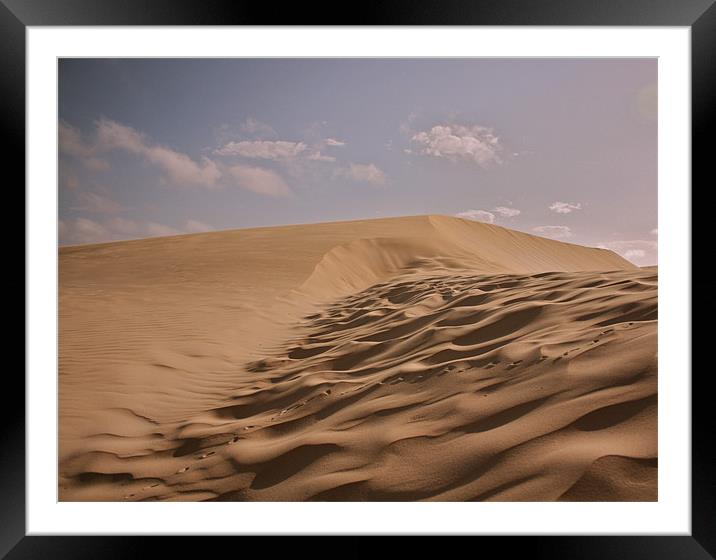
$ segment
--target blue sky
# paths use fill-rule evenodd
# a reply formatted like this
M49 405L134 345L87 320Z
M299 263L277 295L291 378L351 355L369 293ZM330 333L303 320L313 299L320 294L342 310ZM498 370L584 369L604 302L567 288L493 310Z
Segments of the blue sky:
M639 265L656 264L657 182L656 60L643 59L63 59L59 65L59 212L61 245L221 229L421 214L459 215L565 241L612 248Z

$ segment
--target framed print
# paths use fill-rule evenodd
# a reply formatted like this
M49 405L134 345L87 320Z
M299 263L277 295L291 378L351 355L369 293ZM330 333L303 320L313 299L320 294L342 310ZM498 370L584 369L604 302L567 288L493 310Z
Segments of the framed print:
M354 556L372 555L370 535L472 535L509 552L551 557L710 558L716 549L708 387L703 374L692 375L692 340L709 332L692 328L691 303L694 244L704 238L692 226L692 182L706 176L706 134L711 131L715 10L711 2L567 2L393 3L367 7L353 20L307 9L277 13L220 2L93 3L2 0L4 118L13 141L7 160L26 182L26 377L13 377L6 394L26 394L25 403L4 410L2 553L9 558L159 555L167 541L146 536L350 535ZM183 553L200 554L206 541L182 540Z

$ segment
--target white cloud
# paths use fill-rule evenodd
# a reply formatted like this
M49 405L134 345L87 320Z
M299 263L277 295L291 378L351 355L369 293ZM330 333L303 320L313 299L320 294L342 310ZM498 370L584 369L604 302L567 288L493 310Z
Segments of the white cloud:
M499 206L493 209L496 213L503 217L511 218L520 215L521 211L517 209L509 207Z
M141 238L157 236L165 236L181 234L182 230L161 223L150 221L137 221L119 217L113 217L102 222L84 218L77 218L70 220L59 220L58 231L61 245L72 244L100 243L133 238ZM186 230L196 230L198 222L189 219Z
M622 240L603 242L599 247L611 250L619 254L632 262L647 258L647 262L656 262L658 245L657 241L651 240L643 240L638 239L634 240Z
M640 249L629 249L631 250L627 250L624 254L625 258L630 259L641 258L645 257L646 253L644 250Z
M315 152L313 152L307 156L307 159L312 161L333 162L337 161L335 157L322 154L319 150Z
M411 133L412 127L418 116L416 112L412 112L407 115L405 120L400 123L399 129L401 133L407 135Z
M577 210L581 210L582 208L581 203L570 203L557 201L550 205L549 209L557 213L562 214L567 214Z
M147 159L164 171L170 181L174 183L200 185L208 188L215 187L222 175L216 163L203 155L199 164L186 155L161 146L154 146L145 150L144 154Z
M198 185L210 188L216 186L222 174L215 162L206 157L202 157L198 163L185 154L164 146L150 143L144 135L132 128L107 119L97 120L97 145L106 150L121 150L141 156L162 170L168 181L177 184L187 184Z
M80 131L66 122L61 120L58 126L58 144L60 153L66 155L73 157L80 161L84 166L93 171L103 171L109 168L108 162L98 157L98 146L84 140Z
M276 135L275 130L269 125L251 117L248 117L240 126L241 132L251 135L262 137L272 137Z
M422 154L448 159L453 161L461 159L474 162L483 168L493 163L501 163L500 153L502 148L498 137L494 135L492 129L480 126L446 125L438 125L433 127L428 131L418 132L412 136L411 141L418 145Z
M199 221L192 219L188 219L185 226L185 231L192 233L197 233L211 231L215 229L215 228L209 225Z
M375 185L382 185L386 183L387 179L385 173L373 164L361 164L351 163L348 168L341 170L338 174L358 182L363 182Z
M272 160L286 160L299 157L307 148L306 144L302 142L278 141L256 140L258 141L250 141L230 142L219 149L215 150L216 154L224 156L240 156L250 158L254 158Z
M60 243L72 243L76 244L93 243L111 240L111 235L105 226L95 221L84 218L77 218L71 221L63 221L60 228Z
M542 235L548 237L555 239L562 239L572 237L573 234L570 228L566 226L556 225L546 225L544 226L538 226L533 228L533 231Z
M471 209L466 211L455 214L456 217L482 222L486 223L493 224L495 220L495 215L492 213L487 211Z
M92 213L107 214L115 214L122 211L124 209L122 205L105 195L93 192L80 192L77 196L78 205L72 208L74 209Z
M95 148L90 143L85 142L80 131L61 119L58 125L58 140L60 152L69 155L76 157L93 157L95 154Z
M80 185L79 178L73 168L61 160L58 167L59 183L59 187L73 190L77 190Z
M142 230L142 226L135 221L121 217L114 217L106 222L107 229L111 231L121 238L135 236L141 236Z
M229 173L236 179L240 187L261 194L269 196L286 196L291 194L291 190L281 176L274 171L262 168L242 165L235 165L228 168Z
M173 227L158 223L154 222L148 222L145 226L145 230L148 236L167 236L178 235L182 232Z
M339 147L345 146L346 142L342 141L332 138L325 138L324 142L326 146Z
M105 149L119 149L127 151L131 153L141 154L146 148L145 139L144 135L132 128L108 119L102 118L96 122L98 145Z

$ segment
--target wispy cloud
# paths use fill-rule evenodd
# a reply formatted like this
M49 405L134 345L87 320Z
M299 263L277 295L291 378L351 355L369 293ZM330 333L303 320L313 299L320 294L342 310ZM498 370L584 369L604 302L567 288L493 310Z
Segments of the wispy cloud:
M187 220L183 227L174 227L154 221L134 220L117 216L103 220L94 220L81 217L69 220L59 220L58 231L60 243L64 245L71 244L101 243L126 239L177 235L185 233L195 233L213 230L211 226L192 219Z
M357 182L363 182L379 186L379 185L383 185L388 181L385 173L374 164L362 164L352 163L346 168L338 171L338 175L346 177Z
M343 141L338 140L333 138L328 138L324 139L324 141L325 146L337 147L341 147L346 145L347 144Z
M80 131L65 121L60 120L58 126L58 140L60 152L69 155L77 157L91 157L95 155L95 147L88 143L83 139Z
M495 222L495 216L492 212L481 210L470 209L466 211L455 214L456 217L492 224Z
M311 161L333 162L337 161L335 157L323 154L319 151L315 151L317 152L313 152L307 156L307 159Z
M81 192L77 194L77 203L72 209L93 213L106 214L115 214L124 210L123 206L108 196L94 192Z
M208 224L193 219L189 219L186 223L185 230L190 233L199 233L204 232L211 231L215 229L214 227Z
M231 142L216 150L215 153L222 156L239 156L247 158L254 158L270 160L284 160L296 158L306 151L307 145L302 142L256 140L258 141L249 141Z
M108 162L99 157L99 150L97 145L87 141L82 135L80 131L65 121L60 120L58 126L58 145L60 153L74 158L87 168L96 171L103 171L109 168Z
M241 187L259 194L277 197L290 195L292 191L282 177L275 171L263 168L237 164L228 168L228 171Z
M510 207L498 206L493 209L496 213L503 217L510 218L515 217L521 214L521 210L514 208Z
M229 166L205 156L201 157L198 161L185 154L152 141L143 133L133 128L103 117L97 121L94 139L91 143L84 139L78 130L66 124L62 128L65 139L65 151L78 157L85 157L117 150L126 152L142 158L160 170L165 183L180 185L195 185L210 188L217 188L235 183L240 187L266 196L278 196L290 194L291 190L278 172L266 168L238 164ZM303 153L311 160L331 162L336 160L331 156L323 155L319 151L311 152L303 142L269 141L253 141L231 142L216 152L241 155L245 157L271 160L292 159ZM85 194L80 209L105 213L111 213L109 204L97 195ZM75 175L69 175L67 170L64 175L67 185L75 188L79 185ZM246 126L260 129L258 121L247 121ZM158 232L163 228L154 228Z
M263 138L276 136L276 131L271 126L252 117L248 117L240 126L239 128L241 132L250 135L257 136Z
M59 183L60 188L65 189L76 190L79 188L80 184L79 178L73 167L61 160L58 167Z
M598 247L611 250L619 254L625 258L639 265L645 262L656 262L658 245L657 241L651 240L631 239L633 240L621 240L604 242L598 245Z
M640 259L646 256L646 252L642 249L630 249L626 251L625 250L624 257L630 260L633 259Z
M215 161L203 156L198 163L187 155L161 145L150 142L143 134L132 128L108 119L101 119L96 123L97 129L97 141L99 148L107 150L123 150L143 157L162 171L168 181L177 184L199 185L209 188L216 186L222 175Z
M543 226L538 226L533 228L533 231L543 236L555 239L563 239L572 237L573 235L571 228L561 225L545 225Z
M453 161L460 160L471 161L483 167L502 161L500 155L502 148L499 139L490 128L479 126L449 125L434 125L430 130L418 132L412 136L411 141L417 145L419 153L435 157L448 159Z
M549 209L557 213L562 214L567 214L577 210L583 209L581 203L571 203L556 201L549 206Z

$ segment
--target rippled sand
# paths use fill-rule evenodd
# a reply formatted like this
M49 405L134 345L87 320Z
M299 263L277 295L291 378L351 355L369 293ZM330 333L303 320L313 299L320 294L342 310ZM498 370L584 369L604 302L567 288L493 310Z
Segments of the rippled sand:
M60 258L60 499L65 500L653 500L657 499L657 269L638 269L611 252L551 241L489 225L432 216L224 232L61 249Z

